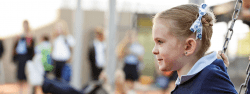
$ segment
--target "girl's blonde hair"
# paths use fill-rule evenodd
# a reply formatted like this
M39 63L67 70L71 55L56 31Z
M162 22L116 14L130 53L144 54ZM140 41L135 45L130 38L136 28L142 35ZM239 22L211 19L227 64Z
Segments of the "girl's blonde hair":
M193 33L190 29L191 26L199 16L199 5L193 4L187 4L183 5L177 6L165 11L161 12L157 14L156 15L153 20L159 19L160 20L166 23L169 22L171 22L172 23L167 25L171 25L171 33L175 36L180 40L182 39L180 38L185 38L185 39L192 35ZM212 26L215 21L215 17L213 13L212 12L208 10L204 16L202 18L202 24L203 28L202 33L202 41L201 39L202 44L196 55L200 58L200 57L204 56L205 52L207 51L211 44L210 42L212 35L213 31ZM209 23L209 25L208 25L204 23Z
M63 35L68 35L69 33L67 22L63 20L58 20L55 25L54 27L54 31L52 35L55 37L56 35L57 37L57 25L61 24L62 26L61 25Z

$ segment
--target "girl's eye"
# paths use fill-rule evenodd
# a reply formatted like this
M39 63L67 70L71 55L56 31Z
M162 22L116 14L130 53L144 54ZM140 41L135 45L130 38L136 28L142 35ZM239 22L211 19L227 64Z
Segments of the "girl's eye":
M157 42L160 44L164 43L163 42L159 40Z

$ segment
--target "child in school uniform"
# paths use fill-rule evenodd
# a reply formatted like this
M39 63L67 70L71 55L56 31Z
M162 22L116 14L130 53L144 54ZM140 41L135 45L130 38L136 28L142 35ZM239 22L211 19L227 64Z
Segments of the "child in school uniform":
M208 6L205 4L200 5L191 4L187 4L183 5L180 5L159 13L157 13L153 20L153 25L152 34L155 44L154 48L152 52L156 55L158 62L160 71L177 71L178 77L175 83L176 85L175 89L170 93L175 94L233 94L237 94L237 93L233 84L230 80L226 67L222 59L217 59L217 53L215 52L205 55L205 51L206 52L210 46L210 42L212 35L213 30L212 29L213 24L215 21L214 14L208 10Z

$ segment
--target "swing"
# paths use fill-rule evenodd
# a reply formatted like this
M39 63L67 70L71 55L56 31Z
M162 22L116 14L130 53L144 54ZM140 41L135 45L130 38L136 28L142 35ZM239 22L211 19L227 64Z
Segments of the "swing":
M233 32L233 27L235 23L235 22L237 19L239 14L242 7L242 5L243 1L241 0L237 0L235 5L234 12L232 18L232 22L229 29L228 30L225 37L225 41L223 47L222 53L225 53L227 49L228 44L232 36ZM246 87L245 92L244 94L247 94L247 90L248 84L247 86L250 76L249 68L250 64L250 61L246 71L247 76L244 83L242 84L241 84L239 92L239 94L241 94L241 93L243 86L245 89ZM238 6L238 2L240 5L241 6Z

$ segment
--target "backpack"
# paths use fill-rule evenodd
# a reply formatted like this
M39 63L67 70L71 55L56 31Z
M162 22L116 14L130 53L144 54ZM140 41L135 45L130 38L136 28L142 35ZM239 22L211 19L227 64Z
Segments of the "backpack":
M44 70L47 71L52 71L54 67L53 66L53 60L52 60L50 52L51 52L50 49L43 49L41 53L42 55L42 56L41 60L44 67Z
M71 71L72 69L70 64L66 63L63 68L62 71L62 76L61 76L65 81L69 82L71 77L72 72Z
M27 39L23 38L19 40L16 48L16 53L19 54L23 55L27 53L27 49L26 40Z

